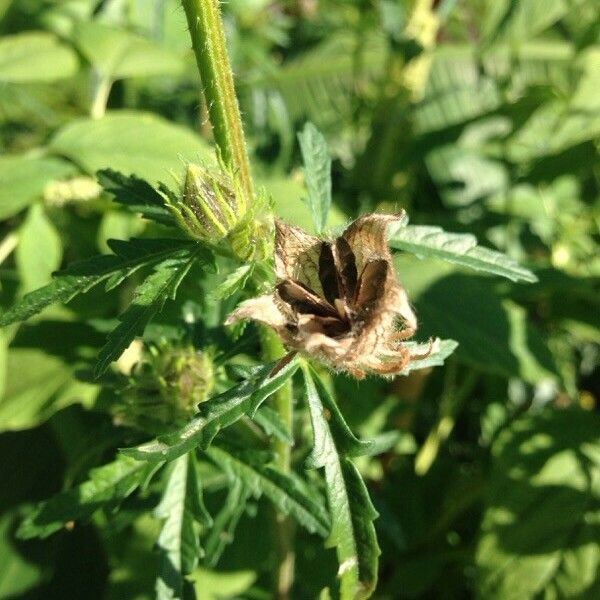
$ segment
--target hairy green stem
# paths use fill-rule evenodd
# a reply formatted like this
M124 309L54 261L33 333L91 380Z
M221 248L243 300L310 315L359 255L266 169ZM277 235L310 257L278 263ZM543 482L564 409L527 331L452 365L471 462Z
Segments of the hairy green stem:
M277 567L274 584L277 600L287 600L290 596L294 578L294 570L295 556L293 543L294 539L294 524L290 518L275 510L274 515L274 539L277 555ZM279 415L290 433L292 432L293 418L293 393L291 381L287 381L273 396L273 407ZM263 327L261 331L261 343L263 350L263 358L268 362L281 359L285 354L285 350L278 336L270 329ZM273 444L276 455L277 465L282 472L289 472L291 468L291 447L286 442L276 439Z
M203 86L204 94L216 143L223 160L237 175L249 201L253 198L253 190L249 162L238 103L236 98L232 71L227 50L225 37L218 0L181 0L185 11L194 51Z
M192 41L193 48L201 78L208 112L218 150L223 161L236 174L249 202L253 199L253 188L248 157L240 113L235 90L218 0L182 0ZM294 576L294 550L293 546L294 530L291 520L278 511L274 511L274 532L277 555L277 566L274 585L276 597L280 600L289 598ZM290 381L280 388L273 398L273 406L290 431L292 430L292 388ZM265 328L260 331L264 359L269 362L279 360L286 354L280 339L270 330ZM275 452L277 465L282 472L289 472L291 467L291 449L289 445L276 439L273 446Z

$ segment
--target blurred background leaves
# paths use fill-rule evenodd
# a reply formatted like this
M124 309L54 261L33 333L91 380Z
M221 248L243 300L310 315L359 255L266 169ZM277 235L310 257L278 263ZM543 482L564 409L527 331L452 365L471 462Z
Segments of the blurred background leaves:
M257 182L272 196L277 212L288 221L312 229L297 134L309 119L323 132L333 156L333 203L327 224L334 232L362 211L407 209L413 225L437 226L449 234L474 234L481 246L501 251L533 271L539 281L528 285L479 274L436 260L435 254L418 259L397 248L396 267L420 318L420 335L456 339L460 346L444 369L415 372L394 382L371 380L358 384L339 375L329 378L351 428L370 438L392 430L400 432L383 455L356 459L380 516L374 523L383 549L376 598L595 598L600 594L598 536L599 274L600 21L595 0L391 0L340 2L333 0L233 1L222 5ZM177 0L0 0L0 302L4 310L67 263L107 250L107 239L160 234L160 226L124 212L94 185L95 171L108 167L171 186L186 160L211 163L211 135L182 11ZM151 598L148 564L158 564L152 546L162 523L146 512L158 503L156 488L124 502L115 523L100 511L91 522L43 541L19 541L14 533L28 505L83 480L90 469L113 459L116 447L134 444L129 429L114 426L102 407L114 400L113 388L80 377L132 295L127 286L117 291L94 290L65 307L51 307L30 323L0 332L0 447L1 451L0 598ZM235 545L222 544L219 566L197 568L188 584L209 597L263 597L270 566L268 549L255 538L267 518L262 504L241 488L226 506L222 476L206 465L198 465L199 478L213 496L206 504L222 507L220 532L237 531ZM230 306L208 301L202 292L212 285L199 277L148 331L147 337L191 336L198 347L225 343L217 325ZM334 556L314 537L299 531L297 598L315 597L335 576ZM300 435L307 428L306 415L296 424Z

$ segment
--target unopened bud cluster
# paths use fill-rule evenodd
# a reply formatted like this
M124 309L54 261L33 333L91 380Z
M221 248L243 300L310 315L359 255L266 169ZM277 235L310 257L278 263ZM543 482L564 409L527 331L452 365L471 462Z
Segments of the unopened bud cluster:
M122 400L117 407L117 417L121 422L149 430L158 430L163 426L186 420L195 413L199 404L208 398L214 387L214 366L209 355L190 346L174 347L164 343L147 348L142 359L134 368L130 376L130 383L122 393Z
M266 209L268 204L263 195L249 200L236 178L222 165L219 173L195 164L187 164L185 178L178 199L172 196L167 199L167 205L181 226L191 237L213 244L226 244L240 260L260 260L271 255L273 248L272 220Z

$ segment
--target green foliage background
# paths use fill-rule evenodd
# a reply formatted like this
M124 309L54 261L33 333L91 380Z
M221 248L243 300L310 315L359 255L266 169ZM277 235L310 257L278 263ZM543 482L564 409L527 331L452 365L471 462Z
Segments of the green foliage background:
M295 598L352 597L355 584L378 581L373 598L598 598L600 557L599 274L600 20L596 0L350 0L231 0L222 6L256 184L272 197L278 216L308 229L335 231L362 212L406 209L411 221L391 239L398 273L420 317L419 341L435 335L445 340L443 366L418 370L392 381L370 378L361 382L293 362L272 380L257 357L257 333L251 326L238 338L221 324L241 296L248 274L184 239L175 236L154 187L181 175L185 161L213 164L212 140L183 12L177 0L0 0L0 299L5 326L0 335L0 598L269 598L275 559L269 531L272 504L297 521ZM217 398L186 423L174 423L157 442L113 417L125 376L111 364L138 334L147 342L189 343L218 357ZM293 379L296 405L295 431L289 432L269 406L268 394ZM293 433L293 472L276 471L268 451L271 438L289 443ZM358 554L358 565L338 581L337 562ZM50 283L53 272L71 265L42 295L22 296ZM26 324L7 323L34 315Z

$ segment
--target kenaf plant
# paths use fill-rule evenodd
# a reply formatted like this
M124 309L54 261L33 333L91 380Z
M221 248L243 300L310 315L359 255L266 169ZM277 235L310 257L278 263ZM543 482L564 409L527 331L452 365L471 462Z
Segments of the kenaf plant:
M283 599L293 594L295 525L304 528L335 549L339 565L322 597L368 598L376 588L380 552L373 523L377 516L356 460L391 449L398 439L393 431L369 440L359 439L346 423L328 384L328 368L362 378L368 373L391 376L442 364L458 345L452 340L408 341L417 331L417 319L394 268L392 249L437 258L516 281L535 281L534 275L504 255L479 246L471 235L448 234L436 227L410 227L405 213L363 215L337 236L326 228L331 199L331 162L324 138L311 123L299 134L308 198L317 236L275 219L267 195L254 189L217 0L183 0L217 148L215 165L188 164L182 181L175 190L107 169L97 174L101 185L123 208L156 223L165 235L108 242L113 253L81 261L56 274L51 284L30 293L0 317L3 326L29 318L53 303L64 303L102 283L108 292L126 282L136 288L95 362L93 377L116 393L109 409L118 425L131 428L132 446L121 450L114 460L92 471L88 480L40 504L25 518L18 532L22 538L42 537L91 518L98 510L115 511L128 497L161 498L153 514L164 521L157 543L160 559L156 576L156 592L159 599L202 597L201 585L194 591L196 565L216 565L227 544L234 543L235 525L256 496L272 501L273 546L276 556L273 595ZM198 347L186 340L143 341L128 375L110 366L126 352L135 354L136 340L188 277L221 279L213 294L220 307L221 344ZM203 495L216 491L207 472L225 475L226 498L216 513L205 506ZM255 329L227 326L248 318L260 323ZM313 434L301 428L301 415L308 415Z

